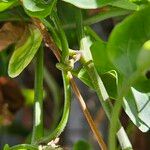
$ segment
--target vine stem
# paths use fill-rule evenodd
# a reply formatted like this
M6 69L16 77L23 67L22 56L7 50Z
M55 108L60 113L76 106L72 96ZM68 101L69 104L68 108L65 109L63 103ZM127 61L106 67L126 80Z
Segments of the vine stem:
M84 39L86 38L86 34L84 29L83 22L82 14L81 10L78 10L77 15L76 13L77 19L76 18L78 33L80 41L80 49L84 51L83 55L81 59L81 62L87 71L90 77L94 88L98 96L102 106L105 111L106 114L108 118L111 122L113 124L112 120L111 119L112 108L113 108L108 94L102 80L97 71L93 62L92 56L85 40ZM119 141L122 149L124 150L127 148L131 148L132 150L132 145L131 145L127 135L118 118L116 120L116 129L118 126L118 130L120 128L122 129L118 131L120 133L116 135L118 136L118 139ZM100 41L96 34L92 33L94 32L88 28L88 32L90 32L90 34L94 36L97 41ZM113 139L109 139L114 141L116 134L112 134L114 135ZM116 150L112 148L111 146L111 150ZM113 132L112 129L111 131ZM113 117L115 117L114 115Z
M38 150L38 147L33 145L25 144L19 144L21 145L16 145L12 147L9 148L9 150L18 150L23 149L34 150Z
M76 84L73 79L71 73L70 76L70 80L71 86L74 92L75 93L76 93L78 99L80 103L79 103L81 106L83 112L88 122L90 127L93 132L93 133L97 139L97 140L99 144L102 149L102 150L106 150L107 149L106 146L105 142L103 141L102 137L98 131L98 129L97 129L95 124L91 116L83 99L77 86L76 85ZM44 41L46 45L50 48L56 57L59 62L61 59L60 51L59 49L53 41L51 37L47 31L45 26L44 26L40 20L34 18L33 20L34 24L38 27L41 32L41 33L43 36Z
M70 72L70 80L71 78L70 83L71 81L72 88L79 102L83 112L87 120L89 125L95 136L102 150L107 150L107 148L105 142L104 142L102 137L100 133L99 135L99 132L90 114L84 101L82 96L81 95L81 94L74 80L73 79L72 75L71 74Z
M121 108L123 101L123 97L126 95L130 88L133 83L139 78L139 74L141 74L137 71L127 80L126 80L123 82L121 90L120 89L119 94L116 102L113 109L110 122L109 137L109 148L112 148L114 150L116 149L116 141L115 136L117 131L118 137L119 135L121 139L122 138L120 133L118 132L123 132L121 126L119 129L117 125L117 120L118 120L121 109ZM130 148L131 149L130 147L126 147L124 146L127 146L122 143L123 144L122 146L126 148L126 149ZM126 141L126 138L125 141L127 142L129 141Z
M35 72L35 88L34 105L34 117L33 130L31 143L33 144L35 143L37 139L41 138L43 135L43 47L41 46L36 55Z

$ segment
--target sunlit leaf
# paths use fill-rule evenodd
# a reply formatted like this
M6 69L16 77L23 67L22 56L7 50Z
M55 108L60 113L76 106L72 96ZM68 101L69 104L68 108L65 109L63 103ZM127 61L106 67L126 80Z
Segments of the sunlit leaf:
M19 75L26 67L31 61L36 53L40 45L42 40L42 36L39 30L33 26L31 24L29 27L30 33L28 34L31 34L27 37L26 42L25 40L23 44L21 40L21 43L18 43L18 47L17 44L14 52L15 53L13 53L9 63L8 72L9 76L11 77L15 77Z
M9 8L10 7L14 6L17 2L17 0L0 0L0 12L1 12Z
M80 8L89 9L93 9L101 7L106 5L110 2L115 1L113 0L62 0L64 1L72 4Z
M133 83L129 83L135 88L131 88L131 89L126 97L125 95L125 101L124 99L125 106L124 108L129 117L133 122L141 131L145 132L149 130L150 124L149 120L150 113L148 109L149 105L149 96L150 88L150 82L149 78L146 77L145 73L149 70L150 62L149 58L150 54L150 49L149 45L150 33L150 17L149 15L150 11L149 7L146 8L128 17L114 28L108 41L107 50L109 58L115 67L120 76L122 77L124 81L128 82L128 79L136 72L138 73L139 79L138 79Z
M135 70L137 70L136 60L141 48L146 41L150 39L150 14L149 16L150 11L149 7L136 13L128 17L122 22L115 27L110 36L109 39L108 43L107 48L108 55L110 59L114 65L118 70L118 72L122 73L123 75L127 77L131 75Z
M125 9L134 10L138 10L139 6L134 3L133 3L129 0L117 0L110 3L111 6L119 7Z
M132 121L141 131L145 132L149 130L150 128L150 108L149 110L150 106L150 93L142 93L138 91L132 87L127 96L125 97L124 102L124 109L125 111L128 115Z
M43 0L44 1L38 0L40 1L32 0L22 0L23 4L24 7L26 12L27 12L27 14L31 16L40 18L44 18L49 15L52 11L52 9L55 5L56 4L56 0L52 0L48 2L47 2Z

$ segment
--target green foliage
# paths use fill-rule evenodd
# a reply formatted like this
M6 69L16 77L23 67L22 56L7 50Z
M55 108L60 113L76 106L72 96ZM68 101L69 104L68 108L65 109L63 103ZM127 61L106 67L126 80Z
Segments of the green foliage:
M18 76L26 67L31 61L36 53L38 49L40 46L42 39L42 38L41 34L39 30L33 26L29 26L29 34L26 38L25 36L25 41L23 41L25 43L21 43L23 42L21 40L16 46L14 52L11 57L9 64L8 72L9 76L13 78L14 77ZM27 34L26 32L25 34Z
M139 6L135 4L128 0L116 0L118 1L114 1L110 3L110 5L121 8L126 9L132 10L136 10L140 7Z
M26 26L24 33L19 41L15 45L15 49L9 61L8 72L9 76L13 78L18 76L29 64L36 54L37 58L36 62L35 85L35 90L22 90L26 100L26 104L31 105L34 103L35 107L35 121L31 145L25 144L19 145L9 148L9 146L5 145L4 150L11 149L36 149L40 143L46 143L58 137L64 129L68 120L70 109L70 100L71 96L70 85L70 78L69 73L77 77L89 87L96 91L105 112L110 122L110 134L109 141L112 145L111 149L115 150L115 135L122 124L118 120L120 112L122 106L131 120L141 131L146 132L150 129L150 72L150 11L149 0L64 0L57 2L57 0L22 0L21 2L16 0L0 0L0 22L11 21L17 22L20 21ZM53 51L58 58L61 62L57 65L62 71L64 87L64 105L62 117L56 128L47 136L43 135L43 125L37 114L40 113L42 119L42 113L43 109L42 105L43 101L42 95L43 71L43 49L37 54L38 49L42 46L42 38L46 46L53 50ZM90 27L84 26L93 24L111 17L123 16L124 14L129 16L125 19L121 18L121 23L119 23L115 26L110 35L107 42L104 42ZM123 129L119 137L119 141L123 150L127 148L133 149ZM87 150L92 150L91 146L86 141L78 141L73 147L74 150L86 149ZM32 17L38 18L40 30L35 26ZM5 64L5 69L7 65L6 61L8 57L4 58L1 52L1 64ZM74 62L79 61L79 66L74 69ZM78 47L79 51L69 49L75 46ZM111 99L115 99L115 105L111 105ZM85 9L97 9L91 11ZM46 149L52 149L49 145ZM0 42L5 43L0 38ZM37 107L37 102L41 106Z
M93 9L98 8L104 6L113 1L115 0L89 0L91 1L85 0L75 0L77 1L71 0L62 0L64 1L72 4L80 8L89 9Z
M45 18L46 17L52 12L52 8L55 6L56 2L56 0L52 0L49 2L47 2L43 0L35 1L37 0L23 0L22 3L23 1L23 5L25 9L25 10L29 16L41 18Z
M85 141L81 140L79 141L78 141L74 144L73 149L74 150L81 150L85 149L88 150L92 150L92 148L90 144Z
M133 122L138 126L140 130L144 131L148 131L150 126L149 122L147 122L148 118L146 119L145 119L148 114L149 111L147 106L149 105L149 97L143 92L150 92L148 83L150 82L145 76L145 72L149 70L150 61L148 58L150 54L149 47L149 41L147 42L145 41L149 40L150 36L150 18L148 14L150 13L149 8L150 7L148 7L134 14L126 19L121 23L116 26L110 36L109 41L108 39L107 51L110 59L117 70L119 74L119 76L122 76L122 80L126 80L126 82L130 82L130 79L135 73L138 78L133 78L131 83L127 86L133 86L132 94L129 94L130 96L125 97L126 101L125 102L125 110L128 115ZM133 88L136 88L140 91L138 91ZM141 104L146 103L148 104L144 105ZM139 98L143 95L145 95L141 98ZM135 105L138 105L136 109ZM141 108L142 106L142 110L141 112ZM138 107L141 106L140 108ZM140 120L139 118L140 115ZM138 104L137 103L138 100Z
M148 14L150 13L149 8L149 7L132 15L116 26L110 36L109 39L107 47L107 51L110 59L114 65L117 69L118 72L122 74L126 77L129 77L134 72L139 69L137 65L136 64L137 57L141 49L141 48L146 41L149 40L150 36L150 25L149 27L150 21L150 17Z
M124 102L124 109L125 111L136 126L143 132L147 132L150 128L150 118L149 120L150 112L150 93L143 93L138 91L132 87L131 88L127 96L125 97Z
M17 0L0 0L0 12L1 12L13 6L17 3Z

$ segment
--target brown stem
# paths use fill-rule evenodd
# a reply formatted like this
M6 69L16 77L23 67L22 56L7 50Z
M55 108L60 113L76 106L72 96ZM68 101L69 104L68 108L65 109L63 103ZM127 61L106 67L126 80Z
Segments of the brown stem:
M68 72L70 79L71 86L74 92L78 99L78 101L86 118L89 125L99 144L99 146L100 146L102 150L107 150L106 144L105 143L102 137L102 136L98 130L88 110L86 105L80 92L75 82L71 73L69 72ZM52 38L49 34L46 28L40 20L38 19L33 18L33 22L41 32L42 36L43 34L43 39L45 43L46 46L50 48L56 57L59 62L61 57L61 56L59 48L57 47Z
M107 150L107 148L105 142L103 140L102 136L99 131L94 122L88 110L86 105L80 92L74 80L73 79L72 75L71 74L70 72L70 82L73 90L78 100L78 102L79 102L83 112L92 131L96 138L98 142L100 147L101 147L102 150Z
M61 56L59 48L57 47L52 38L49 34L47 30L43 24L40 20L36 18L32 18L33 20L33 22L37 27L40 31L43 37L43 38L45 45L46 46L51 49L54 54L59 62L61 57Z

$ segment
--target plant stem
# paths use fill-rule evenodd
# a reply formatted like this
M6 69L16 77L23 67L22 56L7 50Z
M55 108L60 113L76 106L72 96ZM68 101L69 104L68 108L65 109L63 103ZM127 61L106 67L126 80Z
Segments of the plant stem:
M61 43L62 47L62 51L61 60L63 63L67 62L69 59L69 49L67 39L65 34L61 26L62 26L58 17L55 11L53 17L54 17L53 20L57 29L60 36Z
M34 22L37 27L38 27L41 32L42 33L45 44L48 44L48 46L52 51L55 55L58 60L59 62L61 58L60 54L60 51L53 41L49 34L46 30L45 26L40 22L42 21L36 20L34 18ZM46 137L40 138L42 139L37 142L38 143L49 141L55 138L55 134L58 133L59 129L60 131L61 129L60 127L65 123L61 122L60 123L57 127L55 131L50 135ZM85 104L84 106L83 103L80 102L81 107L84 108L86 108L88 110ZM90 114L86 116L86 117L89 123L92 120L90 119L89 118ZM76 89L74 89L75 94L77 92ZM65 120L65 118L64 120L62 115L62 120L66 121ZM93 132L96 129L92 129ZM71 82L71 86L73 86L72 84ZM81 94L80 95L80 97L82 97ZM68 108L66 107L64 106L64 108ZM90 126L91 128L94 126ZM68 87L67 84L66 87ZM67 95L67 94L68 93L64 94ZM59 133L58 136L60 133L59 131ZM73 80L72 78L71 80ZM78 100L80 101L80 99ZM90 118L92 118L91 116ZM92 122L91 124L93 124ZM45 36L47 37L44 37ZM65 84L64 85L65 87ZM78 92L80 93L79 91ZM85 116L85 113L84 114Z
M19 144L21 145L17 145L9 148L9 150L19 150L23 149L28 150L38 150L38 146L31 145L27 144Z
M89 122L89 126L90 124L92 131L93 129L94 134L97 138L97 140L101 148L102 149L106 149L106 146L102 138L102 137L99 132L94 122L90 117L91 117L88 111L88 110L85 109L84 106L86 106L86 105L83 100L84 99L80 98L80 94L78 90L78 89L75 88L74 85L74 81L70 82L72 83L72 87L75 89L76 89L75 91L74 89L76 96L77 94L79 101L80 99L80 103L83 103L83 112L84 112L86 117L89 115L89 118L88 116L87 121L89 121L88 118L92 120ZM82 41L83 38L84 40L84 33L82 21L83 21L82 18L82 13L80 9L76 9L76 14L77 32L78 38L80 45L80 49L82 46L83 50L84 48L83 49L84 45Z
M74 80L73 79L72 75L70 75L71 81L70 80L72 87L72 88L79 102L83 112L87 120L89 125L95 136L98 142L100 147L101 147L102 150L107 150L106 144L105 143L103 140L102 136L99 132L99 131L96 126L90 114L84 101L81 95L79 90L76 85Z
M123 132L121 127L118 128L117 123L118 123L117 120L118 120L121 109L121 108L123 101L123 97L126 95L130 88L134 81L135 82L138 78L140 73L138 71L134 73L128 80L126 79L123 83L121 90L120 89L119 94L116 102L113 109L110 122L109 137L109 148L112 148L114 150L116 149L116 140L115 138L116 132L117 134L120 138L120 139L124 139L125 142L128 143L127 138L125 138L125 134L121 134L121 132ZM125 149L130 148L129 146L124 144L125 143L121 143L124 148Z
M82 14L80 9L78 12L78 14L77 27L79 36L77 36L81 38L80 41L80 50L81 48L83 52L84 50L84 55L82 57L81 63L83 64L88 73L90 77L95 90L98 96L104 110L109 120L111 120L112 105L108 94L102 81L101 78L97 72L96 67L95 69L94 63L90 60L92 60L92 56L91 55L90 50L87 46L87 45L84 41L84 40L86 37L85 33L84 32L82 18ZM120 126L122 130L121 129L119 133L118 139L120 142L121 143L127 147L132 147L129 140L128 139L126 133L120 123L118 118L117 117L116 125L118 128L118 130ZM95 38L99 40L99 38L98 37L94 35ZM121 134L123 138L120 137ZM124 149L124 147L121 148ZM111 149L113 150L112 147Z
M36 141L37 140L43 136L43 47L41 46L36 55L35 73L35 93L34 102L35 100L34 105L34 119L33 128L32 139L31 143L34 144Z
M113 108L110 100L106 90L102 81L95 68L93 63L92 63L87 66L86 64L85 67L88 72L89 76L90 76L95 89L101 103L103 108L104 109L107 116L110 121L110 124L113 125L113 127L115 126L115 128L118 134L117 135L119 142L121 146L122 150L126 150L124 149L128 148L132 149L132 146L124 129L121 125L120 120L119 122L119 117L116 116L116 113L112 115L112 114L112 107L114 111L116 108L117 107ZM109 138L110 139L110 143L112 143L113 140L116 139L116 131L115 133L114 129L111 129L110 132L111 133L114 135ZM112 148L109 150L115 150L114 147L110 146L109 148ZM114 125L114 120L110 117L113 116L113 119L115 119L116 122L115 125Z
M88 18L84 20L83 19L83 24L84 26L89 25L91 25L107 19L119 16L123 16L131 13L132 12L134 11L131 11L118 8L110 8L110 10L106 12L101 12L98 14ZM64 30L65 29L74 28L76 28L76 23L71 23L73 24L69 24L63 25Z
M47 136L45 136L41 138L38 141L37 139L37 144L42 143L46 143L56 138L62 133L65 128L68 121L69 114L70 110L70 104L71 94L71 90L69 84L69 79L66 73L64 72L62 72L63 79L64 85L64 96L65 94L64 107L63 114L60 122L54 131Z

